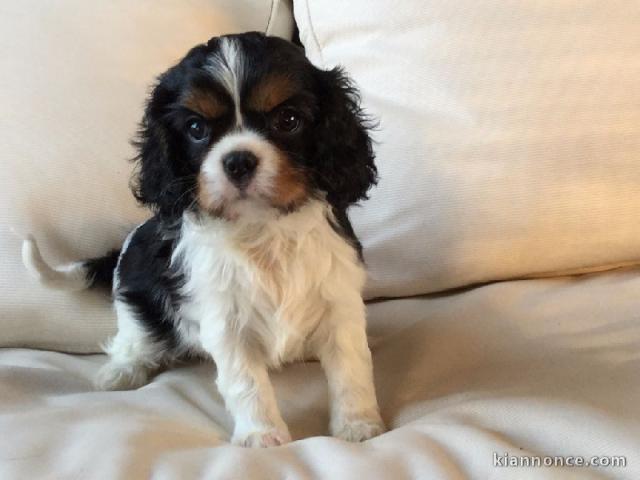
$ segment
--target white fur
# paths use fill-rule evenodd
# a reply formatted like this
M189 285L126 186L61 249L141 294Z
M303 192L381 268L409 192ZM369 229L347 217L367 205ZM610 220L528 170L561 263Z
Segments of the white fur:
M22 258L23 262L30 274L42 284L50 288L61 290L74 291L82 290L88 287L89 282L86 276L87 272L83 262L74 262L53 268L48 265L42 257L35 238L30 234L23 242L22 247Z
M242 120L240 96L240 90L245 72L245 68L238 42L227 37L220 38L221 43L219 51L208 59L207 71L221 83L231 96L234 102L236 118L236 125L242 125Z
M116 390L133 389L145 385L148 381L150 373L165 361L165 352L161 345L156 345L149 337L146 332L140 325L128 305L123 301L116 299L114 303L117 316L118 331L115 337L104 346L104 350L109 356L109 361L101 368L95 381L96 387L103 390Z
M190 301L184 303L180 311L181 318L199 325L200 347L212 356L218 367L218 387L236 421L233 439L236 443L261 446L287 441L290 437L279 412L266 369L312 354L320 358L328 376L332 400L332 433L349 440L363 440L381 432L382 427L373 387L371 358L366 339L364 307L360 293L365 275L353 249L332 229L327 220L329 209L323 202L313 201L292 214L281 216L273 211L252 217L248 214L232 224L211 218L199 223L189 216L185 217L181 238L172 259L188 271L184 294ZM251 250L265 252L267 268L259 269L247 253Z

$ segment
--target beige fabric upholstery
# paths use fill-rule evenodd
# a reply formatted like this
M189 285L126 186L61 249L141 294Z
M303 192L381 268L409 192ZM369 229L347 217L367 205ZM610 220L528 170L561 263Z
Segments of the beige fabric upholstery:
M577 270L600 269L640 260L640 44L640 11L636 0L608 2L557 0L510 2L499 0L406 0L398 3L381 0L298 0L294 5L301 38L311 59L321 67L344 65L361 87L366 108L381 121L376 133L381 183L361 209L353 210L354 227L362 237L370 273L368 297L412 295L492 280Z
M326 380L317 362L298 363L272 375L278 400L296 442L276 449L247 450L227 444L232 423L214 386L213 365L185 366L161 374L149 385L132 392L93 392L91 382L104 356L79 356L23 350L0 350L0 479L72 478L93 479L290 479L442 480L621 479L640 479L640 326L637 321L640 292L640 269L576 278L543 279L500 283L454 294L373 303L369 309L372 332L378 339L374 349L374 364L382 415L393 430L364 444L351 445L326 436L328 420ZM624 456L627 468L533 468L525 469L493 467L493 453L521 456Z
M150 0L129 1L27 0L2 3L0 22L0 146L0 346L14 345L75 351L97 351L98 343L114 330L115 318L105 296L88 293L68 294L46 291L28 278L20 260L20 237L31 231L38 238L49 261L62 262L98 255L119 244L129 228L148 214L137 208L128 189L133 151L129 143L137 127L148 88L155 77L184 55L189 48L216 35L253 29L290 37L292 29L291 9L287 2L260 0L200 0L157 2Z

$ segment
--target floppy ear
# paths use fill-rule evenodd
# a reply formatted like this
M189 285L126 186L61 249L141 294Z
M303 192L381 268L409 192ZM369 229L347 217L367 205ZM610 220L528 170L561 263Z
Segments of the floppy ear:
M163 217L174 217L181 214L191 198L184 194L188 186L179 178L177 162L172 161L174 147L171 140L169 131L163 119L167 112L167 108L173 100L173 95L169 89L164 86L162 77L149 98L136 140L133 143L138 152L134 160L137 164L136 172L132 180L132 190L137 200Z
M367 132L373 125L362 111L358 91L340 68L327 71L318 71L320 88L319 121L316 126L315 148L317 153L313 162L314 178L317 187L326 192L328 202L336 208L343 209L360 200L367 199L367 190L377 182L377 174L371 140Z

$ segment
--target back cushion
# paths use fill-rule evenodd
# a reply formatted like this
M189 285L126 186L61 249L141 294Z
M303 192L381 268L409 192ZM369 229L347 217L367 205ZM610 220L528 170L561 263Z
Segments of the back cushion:
M81 352L96 352L99 343L115 331L115 316L105 295L89 292L75 294L47 291L28 277L20 259L20 238L31 231L38 239L47 260L57 263L99 255L119 245L129 229L149 214L137 207L127 187L132 166L126 161L135 155L129 143L136 130L148 89L154 78L184 55L193 46L219 34L255 30L290 37L293 21L287 2L262 0L189 0L161 2L150 0L60 0L56 1L24 0L3 3L0 18L0 195L0 346L27 346Z
M640 11L637 0L611 2L562 0L511 1L443 0L409 0L391 3L383 0L302 0L295 3L295 15L308 56L320 67L344 66L358 82L366 109L381 121L375 133L381 182L369 200L350 214L364 245L370 276L367 297L416 295L483 282L510 278L606 269L640 260Z

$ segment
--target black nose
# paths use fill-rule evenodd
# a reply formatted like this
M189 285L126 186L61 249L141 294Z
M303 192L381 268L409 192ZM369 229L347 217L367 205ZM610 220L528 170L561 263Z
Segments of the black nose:
M258 163L258 158L252 153L248 151L235 151L225 155L222 159L223 167L226 174L231 181L238 186L246 186L254 174Z

